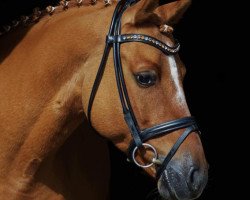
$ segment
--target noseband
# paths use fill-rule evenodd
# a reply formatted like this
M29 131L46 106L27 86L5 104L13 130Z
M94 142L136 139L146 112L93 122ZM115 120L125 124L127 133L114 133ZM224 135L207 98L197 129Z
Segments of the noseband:
M122 15L127 8L137 1L135 0L128 0L124 1L119 1L115 9L108 34L106 39L106 43L103 56L97 73L89 99L88 110L88 118L91 125L91 111L95 96L101 80L110 50L113 46L114 66L117 86L125 120L133 138L133 139L128 150L128 156L130 161L134 162L137 166L145 168L156 164L158 165L156 177L158 179L180 146L190 133L194 131L199 132L197 125L193 117L187 117L167 122L142 130L139 127L130 102L124 78L121 61L120 50L120 46L122 43L133 42L140 42L154 47L160 50L166 55L172 55L177 53L180 47L178 42L172 47L153 37L142 34L121 34L121 19ZM171 132L185 128L185 130L173 146L165 158L163 162L159 162L156 149L151 145L144 142L150 139L171 133ZM152 162L146 165L141 165L136 161L135 156L138 149L142 148L142 147L153 150L154 156Z

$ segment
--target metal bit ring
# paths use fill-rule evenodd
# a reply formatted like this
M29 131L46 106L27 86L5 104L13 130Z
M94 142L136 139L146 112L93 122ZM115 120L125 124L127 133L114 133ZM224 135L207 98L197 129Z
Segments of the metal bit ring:
M147 168L152 166L153 164L154 166L154 162L150 161L152 162L144 165L143 165L137 162L136 157L135 159L135 155L138 149L138 147L135 147L132 153L132 158L134 163L138 166L142 168ZM147 143L143 143L142 146L147 147L153 151L154 155L153 159L151 160L154 160L158 158L158 155L156 149L151 145Z

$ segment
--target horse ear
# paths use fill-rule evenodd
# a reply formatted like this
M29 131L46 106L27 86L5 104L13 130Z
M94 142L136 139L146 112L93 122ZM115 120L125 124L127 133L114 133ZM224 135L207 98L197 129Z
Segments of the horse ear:
M142 25L151 22L158 25L162 24L162 21L160 17L155 13L154 14L155 9L161 5L169 3L174 1L176 0L140 0L140 1L135 4L135 5L131 7L130 12L129 10L130 14L129 15L131 16L129 20L129 22L134 24L135 25Z
M191 0L176 0L176 1L157 7L155 11L153 12L155 13L161 18L164 24L167 24L172 25L178 23L178 22L182 17L185 12L190 5L191 4Z
M141 0L133 6L131 7L130 11L130 15L129 22L134 24L135 25L140 25L147 24L151 22L157 25L160 25L166 23L170 24L175 23L179 20L186 10L190 4L191 0Z

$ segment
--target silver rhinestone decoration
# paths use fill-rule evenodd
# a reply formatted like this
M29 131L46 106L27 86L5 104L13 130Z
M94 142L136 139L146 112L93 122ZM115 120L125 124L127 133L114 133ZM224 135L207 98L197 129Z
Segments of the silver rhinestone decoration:
M147 36L141 35L123 35L122 38L124 40L136 39L140 39L145 41L150 42L155 45L159 47L164 51L167 51L171 53L175 53L178 52L178 51L180 47L179 44L177 47L173 48L166 45L155 39L151 38Z

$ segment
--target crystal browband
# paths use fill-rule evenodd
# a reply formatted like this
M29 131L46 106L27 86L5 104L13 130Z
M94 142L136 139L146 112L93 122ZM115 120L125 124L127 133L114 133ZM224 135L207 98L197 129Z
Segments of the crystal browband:
M180 48L180 43L179 45L178 41L175 41L175 45L172 47L153 37L147 35L139 34L122 34L124 35L110 36L107 37L108 43L117 43L136 42L141 42L147 44L149 44L157 48L163 52L164 53L169 55L170 54L174 54L178 52Z

